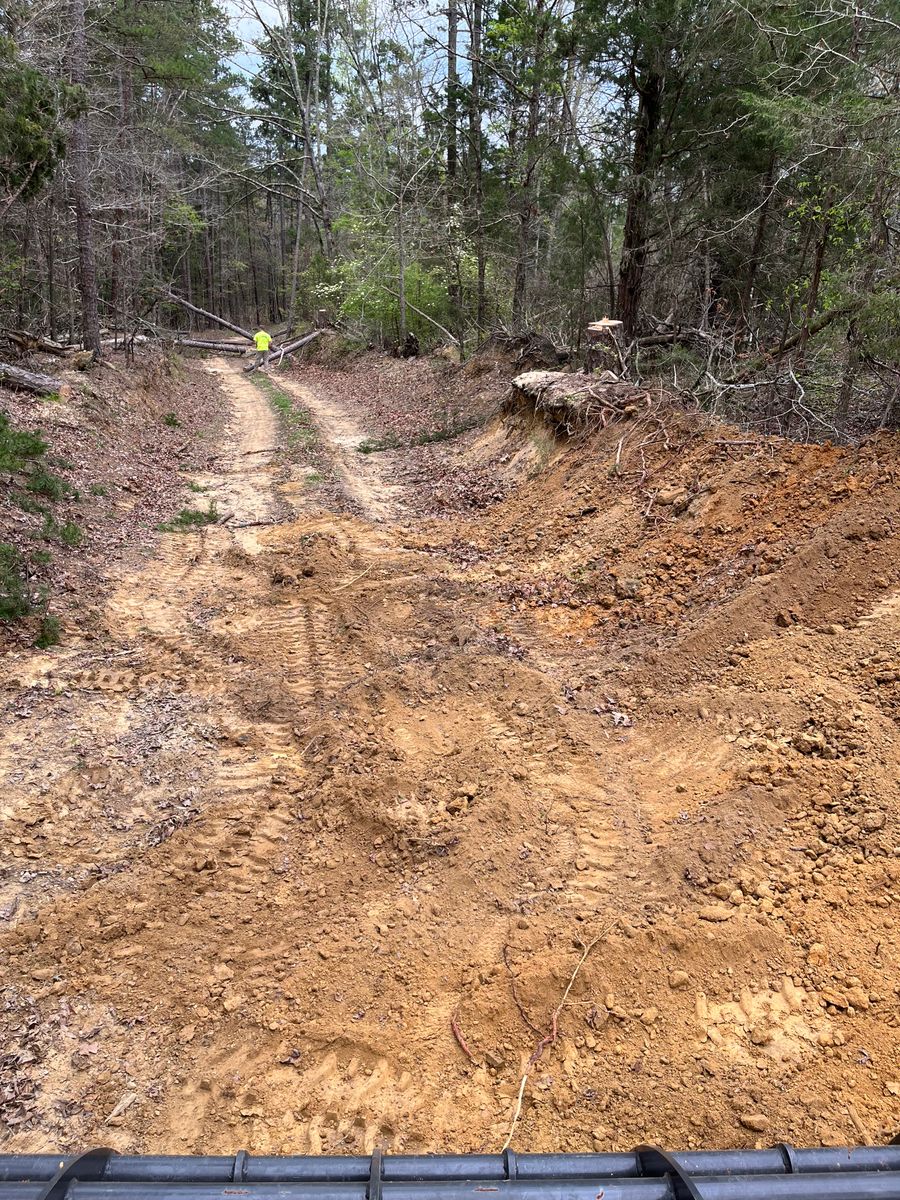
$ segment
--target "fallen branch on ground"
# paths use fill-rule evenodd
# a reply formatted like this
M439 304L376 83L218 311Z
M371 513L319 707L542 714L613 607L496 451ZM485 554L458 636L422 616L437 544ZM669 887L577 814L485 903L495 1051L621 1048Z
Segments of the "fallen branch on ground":
M453 1014L450 1019L450 1026L456 1041L469 1059L472 1062L477 1066L481 1065L472 1053L467 1044L460 1029L457 1019L457 1014Z
M558 1021L578 974L594 947L613 930L618 923L618 918L583 947L583 952L570 977L559 1003L553 1013L549 1030L538 1043L529 1059L518 1090L516 1104L509 1132L501 1150L505 1151L510 1146L520 1115L526 1087L532 1068L540 1059L545 1049L558 1041Z
M0 383L6 383L14 387L40 395L60 394L64 386L61 380L40 373L28 371L0 361Z
M196 314L204 317L240 335L250 342L254 342L254 335L247 330L231 322L224 318L199 307L170 291L163 292L163 296L168 300L179 305Z
M24 352L31 352L38 351L48 353L65 358L76 350L77 346L66 346L37 334L33 334L25 330L14 330L8 329L3 331L5 336Z
M370 573L372 569L371 566L358 575L352 578L348 581L336 587L333 591L338 591L343 590L355 583L359 581Z

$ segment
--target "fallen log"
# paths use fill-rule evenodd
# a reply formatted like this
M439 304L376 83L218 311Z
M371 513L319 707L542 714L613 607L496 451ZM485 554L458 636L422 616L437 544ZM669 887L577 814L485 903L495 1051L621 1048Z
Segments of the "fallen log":
M315 330L278 348L275 352L282 356L287 354L291 354L302 347L320 336L322 330Z
M173 344L178 347L185 347L193 349L212 351L216 353L228 353L242 355L246 354L250 348L231 342L214 342L205 340L185 338L173 338Z
M253 334L247 330L236 325L224 318L201 308L171 292L166 291L164 295L167 300L180 305L190 311L233 331L252 343L254 339Z
M33 334L26 330L19 330L5 329L3 334L24 352L28 353L38 351L55 355L61 357L66 357L77 348L73 346L66 346L37 334Z
M274 365L278 366L282 362L284 357L293 353L316 338L321 334L322 330L316 330L280 347L275 347L271 349L270 364L272 359L276 359ZM248 373L254 369L254 364L250 364L244 368Z
M13 387L25 390L40 395L60 394L63 390L64 386L63 382L56 378L36 372L27 371L23 369L0 361L0 383L5 383Z

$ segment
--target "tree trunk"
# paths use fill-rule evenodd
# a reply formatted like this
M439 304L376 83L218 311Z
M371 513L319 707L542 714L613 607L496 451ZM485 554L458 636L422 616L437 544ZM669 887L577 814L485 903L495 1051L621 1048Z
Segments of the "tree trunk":
M472 0L472 14L470 30L469 142L470 174L475 221L476 281L476 325L479 331L484 329L486 312L486 259L484 239L483 201L481 75L481 54L483 11L483 0Z
M625 337L632 338L637 331L645 268L648 255L648 224L657 146L657 136L662 112L663 76L658 68L652 67L638 86L639 105L625 220L618 283L618 317L622 320Z
M213 322L231 330L253 343L254 337L250 331L236 325L224 318L199 307L171 292L167 292L163 294L166 299L183 307L198 315L205 317Z
M84 348L91 351L98 359L101 355L98 288L88 181L89 175L89 148L86 112L82 112L73 119L69 143L69 175L72 198L75 211L79 261L79 288L81 300L82 334ZM80 87L86 83L86 59L85 0L70 0L69 17L72 30L69 47L69 71L71 83Z
M749 328L752 298L764 243L769 207L774 181L776 158L774 153L770 158L763 184L763 196L759 210L754 238L747 269L747 276L741 300L741 309L739 317L739 329Z
M447 17L448 21L447 70L446 95L446 217L448 258L447 267L447 290L452 324L455 330L461 357L464 353L464 342L457 228L458 188L458 29L459 19L458 0L448 0Z
M55 260L55 197L51 193L48 204L47 265L47 290L48 328L51 341L57 341L57 322L55 276L56 267Z
M827 248L831 222L827 214L823 219L819 239L816 246L812 272L803 324L798 341L800 357L802 358L810 335L810 326L816 310L825 254Z
M522 325L526 320L527 291L532 254L531 240L535 209L534 188L538 158L535 145L539 128L542 91L539 80L538 67L543 57L546 23L543 19L544 11L544 0L536 0L534 11L537 25L533 55L534 78L529 95L528 112L525 136L521 149L524 161L519 186L520 197L515 275L512 303L512 318L514 327Z
M405 344L407 335L407 310L405 273L406 269L406 256L403 201L403 185L401 181L397 210L397 242L398 264L398 288L399 310L398 330L399 344L402 350Z

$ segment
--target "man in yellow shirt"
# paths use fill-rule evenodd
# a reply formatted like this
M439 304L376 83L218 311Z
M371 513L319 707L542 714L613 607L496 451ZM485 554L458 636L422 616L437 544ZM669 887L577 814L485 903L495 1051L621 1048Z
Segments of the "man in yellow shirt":
M270 347L272 339L270 334L263 330L258 330L254 336L254 340L256 352L250 366L250 370L254 370L260 367L264 368L268 366L270 351Z

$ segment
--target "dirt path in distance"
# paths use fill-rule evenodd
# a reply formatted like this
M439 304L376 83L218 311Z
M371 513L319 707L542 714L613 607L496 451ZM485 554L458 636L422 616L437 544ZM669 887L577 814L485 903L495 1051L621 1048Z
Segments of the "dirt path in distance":
M390 481L385 467L391 462L383 457L383 453L369 454L360 453L358 448L365 439L365 434L352 415L339 409L323 396L286 375L278 375L278 386L294 397L312 417L331 454L334 464L347 495L358 507L362 515L370 521L379 522L396 519L402 515L401 489Z

